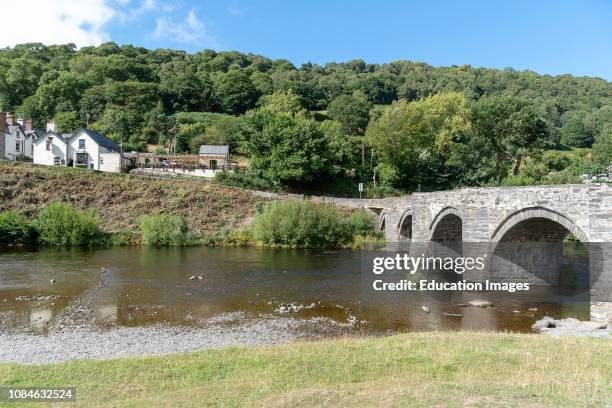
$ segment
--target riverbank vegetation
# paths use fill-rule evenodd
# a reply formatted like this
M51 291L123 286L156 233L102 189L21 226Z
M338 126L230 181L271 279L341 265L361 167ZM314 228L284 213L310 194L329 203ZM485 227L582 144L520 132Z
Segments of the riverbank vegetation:
M167 215L156 214L154 215L146 215L140 218L140 226L142 233L142 241L144 245L159 247L178 246L185 246L195 241L190 235L186 220L182 217Z
M586 338L553 338L542 335L460 332L424 332L377 338L350 338L252 348L231 348L160 357L120 359L107 361L77 361L43 366L0 364L0 383L10 387L53 386L76 386L77 402L80 406L261 406L373 406L456 407L527 406L550 407L606 406L612 397L612 352L608 339Z
M43 127L47 118L54 117L60 131L69 133L89 122L90 127L122 142L126 150L156 150L195 154L200 144L226 144L251 167L245 176L219 176L218 182L258 189L318 192L356 196L358 182L365 182L365 196L390 195L419 189L426 191L468 186L563 183L579 181L581 175L605 173L612 162L612 83L600 78L540 75L531 71L501 70L465 66L437 67L410 61L370 64L360 60L320 65L308 63L298 67L283 59L272 60L259 55L205 50L191 54L169 49L151 50L108 42L96 47L75 48L73 44L61 45L25 44L0 50L0 109L32 117L36 126ZM540 161L544 152L567 152L576 149L589 149L576 163L557 162L552 165Z
M363 211L348 213L339 211L334 205L313 203L307 200L266 202L245 192L199 181L183 180L163 180L115 174L105 174L69 168L52 168L22 163L0 162L0 197L0 245L91 246L126 245L171 246L206 245L258 246L277 246L315 248L362 248L380 245L383 240L382 235L374 231L373 217ZM210 225L216 225L219 229L211 230Z
M335 206L330 204L316 204L306 200L302 201L275 201L265 204L261 212L257 214L252 228L255 241L260 245L291 247L318 248L333 248L352 245L355 240L362 242L364 237L381 238L374 230L374 222L373 217L362 210L343 216Z

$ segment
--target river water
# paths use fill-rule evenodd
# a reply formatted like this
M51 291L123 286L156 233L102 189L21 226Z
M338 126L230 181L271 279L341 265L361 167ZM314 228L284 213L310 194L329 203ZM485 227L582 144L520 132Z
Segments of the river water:
M534 321L544 316L589 319L589 302L575 302L563 294L548 288L534 288L526 294L508 294L462 293L439 297L426 297L417 293L407 293L400 301L384 302L362 296L360 274L363 253L347 251L316 251L258 248L219 248L201 247L162 249L121 247L100 250L17 249L0 251L0 332L43 334L75 324L86 324L102 331L110 328L159 325L197 326L213 319L240 315L241 319L286 318L309 322L305 330L316 332L319 323L342 329L312 333L318 336L341 334L378 334L423 330L482 330L530 332ZM493 300L493 307L465 307L466 302L477 299Z

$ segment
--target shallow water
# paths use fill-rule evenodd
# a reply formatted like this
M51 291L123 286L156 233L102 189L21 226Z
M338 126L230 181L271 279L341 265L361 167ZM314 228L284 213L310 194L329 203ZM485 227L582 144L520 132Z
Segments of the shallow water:
M576 301L572 294L544 287L535 288L523 294L457 293L429 297L418 293L407 293L400 301L386 302L362 296L360 275L362 253L346 251L315 251L255 248L221 248L195 247L167 249L137 248L114 248L98 250L17 249L0 251L0 332L21 332L46 333L55 328L86 324L101 329L120 326L142 326L161 324L197 326L213 318L223 318L239 312L243 319L279 316L300 320L333 322L344 327L343 333L382 334L403 331L428 330L484 330L529 332L533 322L543 316L589 318L589 303ZM490 299L495 306L484 308L458 306L474 299ZM427 314L421 309L424 304L431 310ZM310 323L307 330L317 330Z

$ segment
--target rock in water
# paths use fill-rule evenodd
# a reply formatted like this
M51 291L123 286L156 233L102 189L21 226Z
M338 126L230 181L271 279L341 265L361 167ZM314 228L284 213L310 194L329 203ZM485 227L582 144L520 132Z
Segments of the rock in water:
M468 302L471 306L482 307L492 306L493 304L492 302L484 300L476 300Z
M51 279L49 282L51 283L55 283L57 281L55 279Z
M430 309L426 306L421 306L421 308L424 312L429 313L430 311Z
M192 275L193 276L190 276L189 280L195 280L196 278L196 277Z

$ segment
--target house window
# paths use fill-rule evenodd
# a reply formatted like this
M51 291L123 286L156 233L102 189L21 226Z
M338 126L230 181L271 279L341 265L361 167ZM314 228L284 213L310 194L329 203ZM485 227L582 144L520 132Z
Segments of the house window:
M104 161L102 157L100 157L99 162L99 164L102 164L100 165L104 164Z
M65 160L63 159L60 160L60 165L65 166Z
M54 165L60 165L63 160L60 159L60 157L56 157L58 156L54 157Z
M53 139L54 138L50 137L46 140L46 150L49 151L51 150L52 143Z
M87 168L88 166L88 154L86 153L76 153L76 167Z
M79 139L79 149L85 149L85 139Z
M18 152L19 154L20 150L20 145L21 145L20 141L16 141L16 152Z
M90 169L92 169L93 171L94 167L94 163L91 163L90 165Z

